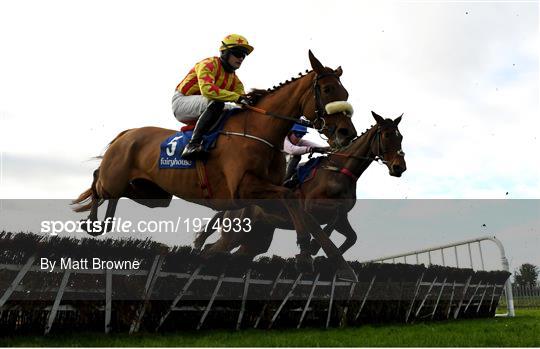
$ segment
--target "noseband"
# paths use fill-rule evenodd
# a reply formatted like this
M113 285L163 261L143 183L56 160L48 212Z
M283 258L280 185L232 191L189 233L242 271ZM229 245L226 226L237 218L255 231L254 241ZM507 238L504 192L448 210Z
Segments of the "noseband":
M384 159L384 155L388 153L391 153L395 151L397 155L402 157L406 155L402 149L402 148L395 150L386 150L380 151L384 148L382 146L381 133L381 129L379 126L375 137L377 138L377 148L378 150L373 159L373 160L381 163L382 164L386 164L389 162L388 161ZM397 130L397 126L395 130L396 132Z

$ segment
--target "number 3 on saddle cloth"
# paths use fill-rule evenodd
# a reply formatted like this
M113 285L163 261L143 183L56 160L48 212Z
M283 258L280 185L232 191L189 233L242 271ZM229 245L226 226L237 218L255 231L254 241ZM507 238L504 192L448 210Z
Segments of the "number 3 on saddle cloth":
M185 147L191 139L194 127L184 126L181 131L177 132L163 141L160 146L159 169L180 169L195 168L195 161L183 159L181 155ZM215 125L211 127L209 131L203 137L203 143L204 149L208 151L215 147L216 141L227 119L238 112L241 108L234 108L236 109L225 110Z

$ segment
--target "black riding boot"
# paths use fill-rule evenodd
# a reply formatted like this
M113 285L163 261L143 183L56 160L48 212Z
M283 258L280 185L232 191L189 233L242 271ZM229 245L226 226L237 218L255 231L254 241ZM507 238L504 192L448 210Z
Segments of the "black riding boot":
M185 148L182 154L182 158L189 160L193 160L207 154L204 150L202 144L202 140L203 136L219 117L224 109L224 102L212 101L197 121L195 128L194 128L191 140Z
M291 157L287 163L286 173L285 178L284 186L291 188L298 184L298 180L296 175L296 171L299 163L301 159L301 155L291 155Z

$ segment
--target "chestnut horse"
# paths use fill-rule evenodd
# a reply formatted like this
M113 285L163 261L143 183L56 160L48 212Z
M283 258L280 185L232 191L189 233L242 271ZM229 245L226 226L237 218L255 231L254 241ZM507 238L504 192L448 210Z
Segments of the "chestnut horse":
M284 175L284 156L281 150L285 136L292 126L302 115L319 125L320 131L326 135L334 145L342 146L347 144L357 135L349 115L345 111L353 111L348 102L348 92L340 82L341 68L333 69L323 66L309 50L309 58L313 70L264 93L254 105L228 119L214 149L204 164L206 181L201 184L199 168L176 170L159 168L160 143L177 131L153 127L147 127L125 130L110 143L94 176L91 188L81 194L73 203L81 205L74 210L80 212L90 210L88 227L95 227L98 206L105 200L109 200L105 220L113 218L119 198L126 197L149 207L167 207L173 195L217 210L235 209L259 203L262 198L279 205L266 208L288 213L295 227L300 253L297 258L300 265L311 265L312 259L309 251L311 233L329 257L337 258L340 276L356 279L356 275L342 257L337 248L322 231L314 218L307 214L291 190L281 186ZM212 189L211 198L203 188ZM100 235L104 230L97 230Z
M402 138L398 128L402 115L395 120L385 119L372 111L377 124L353 141L350 145L336 153L331 153L321 159L316 168L315 173L311 179L299 185L294 191L302 199L305 210L316 218L319 224L327 224L323 231L329 236L334 229L347 238L338 249L343 255L356 241L357 235L349 222L347 215L356 203L356 182L374 160L380 160L388 167L390 176L400 177L406 169L406 164L401 146ZM246 255L252 258L268 251L275 229L294 229L292 222L284 215L269 214L256 206L237 210L217 213L202 231L198 232L194 244L195 249L201 250L206 239L216 231L221 230L221 236L215 243L206 245L203 254L230 252L236 247L241 246L235 253ZM226 229L220 225L224 218L229 220L251 218L253 230L248 232ZM310 254L316 255L320 247L316 241L312 240Z

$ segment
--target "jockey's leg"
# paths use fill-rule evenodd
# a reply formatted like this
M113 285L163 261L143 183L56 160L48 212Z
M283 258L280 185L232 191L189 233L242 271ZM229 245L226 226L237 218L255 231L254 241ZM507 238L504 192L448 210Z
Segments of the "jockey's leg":
M287 164L285 179L283 185L289 188L293 188L297 186L299 183L299 181L297 173L297 168L299 163L301 159L301 155L292 155Z
M287 163L287 165L285 179L286 180L292 177L292 176L296 170L301 159L301 156L299 155L292 155Z
M189 143L185 148L181 156L185 159L192 160L197 158L204 154L204 150L202 144L202 140L203 136L208 129L214 124L221 114L224 108L224 102L216 101L212 101L207 107L206 109L197 121L192 137Z

